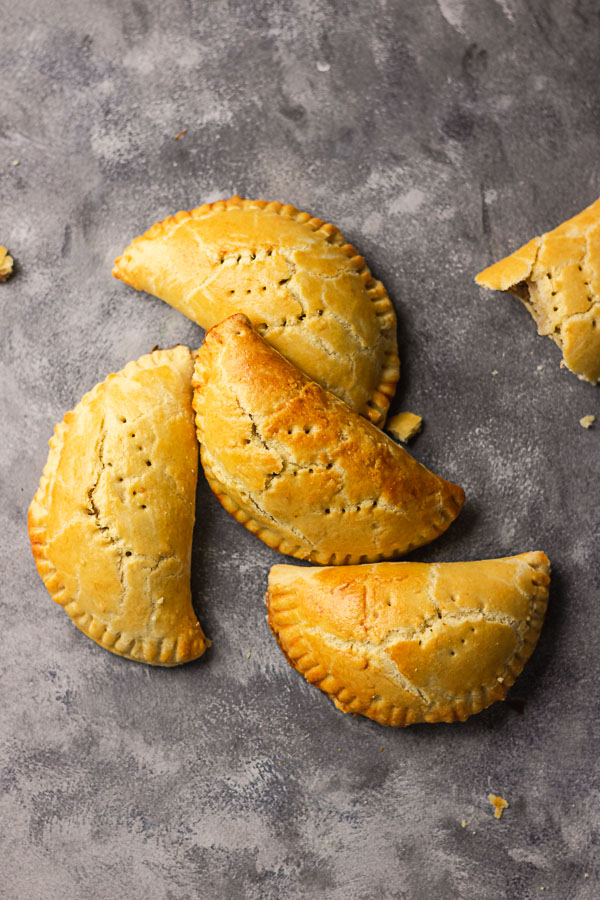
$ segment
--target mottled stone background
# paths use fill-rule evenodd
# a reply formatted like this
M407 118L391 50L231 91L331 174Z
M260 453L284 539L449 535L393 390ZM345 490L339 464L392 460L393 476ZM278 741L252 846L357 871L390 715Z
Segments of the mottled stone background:
M424 0L414 2L198 0L3 0L1 25L0 238L19 262L15 279L1 287L1 505L0 896L9 900L239 898L467 898L599 898L598 638L600 421L588 433L577 422L583 414L600 413L597 390L559 368L559 354L516 300L480 292L472 278L483 266L592 202L600 192L599 6L596 0ZM119 659L94 645L51 603L32 563L25 528L26 511L44 463L52 427L88 388L156 344L200 343L202 331L171 308L113 280L110 264L132 237L166 214L234 193L290 202L339 225L386 284L397 308L403 375L395 406L421 412L427 425L411 448L421 461L465 486L469 502L454 528L414 559L457 561L543 548L553 560L550 614L536 653L510 695L525 703L523 715L502 703L462 725L421 726L395 731L343 715L287 666L267 628L262 598L268 567L279 558L227 516L200 481L193 580L196 607L214 646L201 661L177 670L154 669ZM512 804L496 822L486 797L493 790Z

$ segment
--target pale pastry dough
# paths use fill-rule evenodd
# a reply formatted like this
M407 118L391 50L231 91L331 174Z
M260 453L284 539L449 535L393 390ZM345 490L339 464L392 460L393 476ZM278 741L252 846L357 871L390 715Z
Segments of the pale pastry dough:
M338 564L393 558L436 538L455 519L465 499L463 490L428 471L386 435L303 374L261 338L244 315L237 314L209 331L197 358L194 377L194 406L203 467L211 487L226 510L268 545L284 553L322 563Z
M383 725L403 726L419 722L462 721L504 697L532 653L542 626L548 600L549 561L543 552L532 552L502 559L471 562L431 564L413 563L383 563L363 566L315 568L277 565L270 570L267 600L269 624L290 664L334 700L337 709L366 716Z
M551 231L535 238L509 256L481 272L476 278L477 283L485 288L511 292L522 300L537 323L539 334L551 337L562 350L565 365L581 379L596 384L600 378L600 199L580 213Z
M159 222L130 245L116 262L112 274L139 290L145 290L172 305L207 330L233 313L243 312L272 345L313 379L377 424L383 423L399 377L395 312L383 284L373 278L364 260L335 227L279 202L233 198L204 205Z
M55 429L44 473L28 514L29 533L37 569L53 599L64 607L78 628L106 649L131 659L168 667L199 657L208 646L191 603L190 572L198 453L191 402L193 356L187 347L177 346L172 349L153 352L128 365L91 390Z

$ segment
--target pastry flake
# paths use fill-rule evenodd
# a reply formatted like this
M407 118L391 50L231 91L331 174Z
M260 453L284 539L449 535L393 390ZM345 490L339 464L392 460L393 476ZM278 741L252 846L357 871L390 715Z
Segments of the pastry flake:
M579 419L579 423L582 427L586 429L590 429L593 425L596 419L595 415L589 414L591 415L586 415Z
M263 340L244 315L237 314L209 331L197 358L194 376L194 406L203 467L211 488L228 512L271 547L296 557L329 564L371 561L398 556L439 536L457 516L465 499L463 490L428 471L385 434L310 379Z
M244 312L268 342L313 379L377 424L383 423L399 377L395 312L383 284L373 278L364 260L335 227L279 202L244 200L236 196L167 218L133 241L116 262L112 274L133 287L161 298L207 330L235 312Z
M421 416L410 412L400 412L391 418L387 423L386 430L400 441L406 443L421 431L423 420Z
M505 808L506 810L510 805L508 801L501 797L492 793L488 793L488 799L489 803L493 806L494 810L494 819L500 819Z
M537 323L539 334L551 337L562 350L564 364L582 380L596 384L600 378L600 199L580 213L551 231L535 238L512 254L478 274L475 280L479 285L489 289L511 292L521 299Z
M192 355L187 347L177 346L172 349L153 352L112 375L89 392L55 429L40 486L29 509L28 526L33 553L38 571L53 599L64 607L78 628L100 645L123 657L168 667L199 657L208 645L192 607L190 584L191 549L197 475L197 450L191 402Z
M532 653L541 629L547 605L550 567L544 552L532 552L502 559L442 564L393 563L317 569L278 564L270 570L267 596L268 622L290 664L331 698L338 709L372 718L382 725L402 726L420 722L462 721L504 697Z
M13 272L13 258L10 256L6 247L0 245L0 282L6 282Z

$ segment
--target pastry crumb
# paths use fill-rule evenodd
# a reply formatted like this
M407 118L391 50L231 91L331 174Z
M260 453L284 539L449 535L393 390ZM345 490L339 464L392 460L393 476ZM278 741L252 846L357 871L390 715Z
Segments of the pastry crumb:
M590 873L585 872L583 876L585 878L583 879L588 879L590 877L589 874Z
M509 807L509 803L501 797L490 793L488 796L488 800L494 808L494 816L496 819L500 819L504 810Z
M20 161L18 160L13 160L12 165L15 166L15 167L20 165Z
M326 62L317 61L316 65L317 69L320 72L326 72L330 70L330 64Z
M595 415L586 415L579 420L579 423L583 428L588 429L594 424L596 418Z
M13 271L13 258L9 255L6 247L0 245L0 282L5 282L9 278Z
M246 656L248 660L249 659L251 658L251 652L247 652Z
M384 748L382 747L380 747L379 750L379 752L383 752Z
M422 417L416 414L409 412L400 412L389 420L385 429L400 441L406 443L418 433L419 433L422 427Z
M460 824L462 828L466 828L468 823L467 822L467 821L463 819Z
M499 371L495 369L491 371L492 376L497 376L499 373Z
M542 371L543 369L543 365L537 365L537 371Z
M175 141L179 141L186 133L187 135L187 129L183 129L173 138Z

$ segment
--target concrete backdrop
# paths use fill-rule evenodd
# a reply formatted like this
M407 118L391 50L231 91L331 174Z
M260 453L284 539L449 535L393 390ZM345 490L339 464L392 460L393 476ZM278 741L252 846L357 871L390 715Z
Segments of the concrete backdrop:
M560 354L515 299L480 292L472 278L485 265L583 208L600 194L599 7L595 0L425 0L421 2L122 0L3 0L2 9L0 156L0 238L19 262L15 279L1 286L1 504L0 897L171 900L183 898L582 898L598 897L598 729L599 429L582 430L579 417L600 412L597 390L559 368ZM201 661L176 670L154 669L117 658L87 640L49 599L31 560L24 522L55 424L96 382L155 345L200 344L202 331L167 305L114 281L111 263L132 237L166 214L234 193L290 202L339 225L387 286L398 312L402 378L394 406L421 412L426 428L410 449L422 462L466 487L469 504L448 533L413 559L460 561L543 548L551 557L554 575L547 623L534 657L510 695L523 703L498 704L463 725L421 726L395 731L343 715L288 666L267 629L262 598L268 567L280 558L228 517L200 480L192 578L195 604L214 645ZM512 804L498 822L485 798L493 790Z

